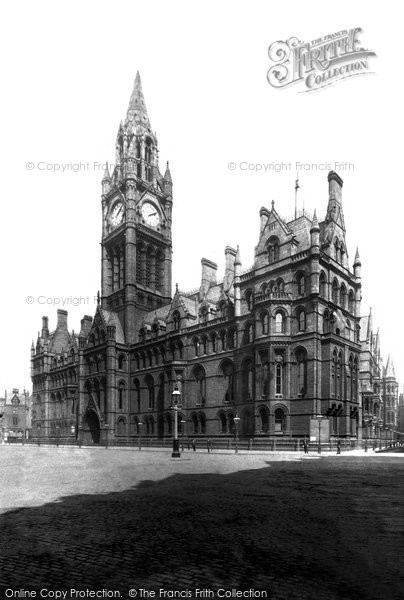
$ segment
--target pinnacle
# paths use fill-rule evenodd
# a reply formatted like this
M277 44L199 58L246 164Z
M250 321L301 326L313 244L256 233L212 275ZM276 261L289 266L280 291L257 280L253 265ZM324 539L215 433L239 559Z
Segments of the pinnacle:
M145 102L140 75L138 70L137 71L133 89L130 99L126 118L126 122L133 120L137 124L141 124L146 127L150 128L150 123Z

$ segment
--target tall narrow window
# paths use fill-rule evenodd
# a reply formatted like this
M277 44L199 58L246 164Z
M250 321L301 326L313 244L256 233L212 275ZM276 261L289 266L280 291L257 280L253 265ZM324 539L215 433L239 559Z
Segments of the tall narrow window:
M284 317L282 313L281 312L277 312L275 318L275 333L281 334L279 333L284 333Z
M275 409L274 418L275 433L282 433L285 431L286 427L286 420L284 411L280 408Z
M278 395L282 395L283 383L283 368L282 364L278 362L275 369L276 375L276 389L275 393Z
M306 329L306 315L304 309L301 309L298 313L298 331L300 332L304 332Z
M336 279L335 278L332 284L332 300L336 305L338 302L338 283Z
M122 410L123 408L124 401L125 385L123 382L120 382L118 388L118 404L119 410Z
M319 280L319 291L320 295L322 298L326 298L326 277L324 273L325 272L321 272Z

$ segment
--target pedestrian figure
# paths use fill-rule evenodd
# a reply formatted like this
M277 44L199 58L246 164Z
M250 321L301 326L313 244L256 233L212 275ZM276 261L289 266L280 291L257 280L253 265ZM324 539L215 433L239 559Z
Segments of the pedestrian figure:
M196 447L195 440L194 438L192 441L192 450L195 451L196 451Z
M212 442L209 438L207 441L207 449L208 453L210 453L212 449Z
M337 454L341 454L341 442L338 438L337 445Z
M308 446L307 441L305 438L303 442L304 453L307 454L308 454Z
M190 442L188 438L187 441L187 449L190 450Z

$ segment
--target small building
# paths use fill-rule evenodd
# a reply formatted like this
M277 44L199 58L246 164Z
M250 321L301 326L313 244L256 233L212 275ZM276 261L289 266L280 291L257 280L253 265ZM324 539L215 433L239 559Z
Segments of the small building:
M13 388L12 393L5 392L5 396L0 399L0 433L0 437L1 443L21 441L23 437L27 438L29 429L31 428L31 409L32 399L28 391L24 390L20 395L19 388Z

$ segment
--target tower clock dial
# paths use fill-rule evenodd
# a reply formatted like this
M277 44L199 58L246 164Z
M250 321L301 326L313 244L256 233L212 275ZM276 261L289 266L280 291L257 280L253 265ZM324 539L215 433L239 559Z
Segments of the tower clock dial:
M159 213L155 205L150 202L144 202L141 208L141 212L142 216L147 224L153 227L157 227L160 222L160 218Z
M122 223L124 216L124 207L122 203L118 202L114 207L111 213L110 221L112 226L116 227Z

